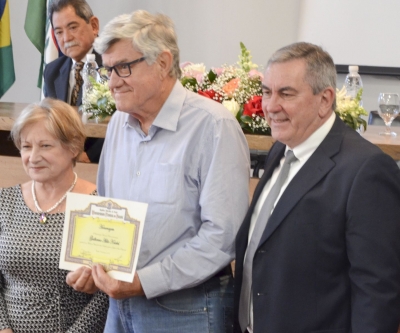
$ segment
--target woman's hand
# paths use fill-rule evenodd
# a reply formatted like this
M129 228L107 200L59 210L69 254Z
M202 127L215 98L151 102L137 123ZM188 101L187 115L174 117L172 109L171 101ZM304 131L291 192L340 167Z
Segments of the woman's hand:
M2 330L0 330L0 333L13 333L13 330L9 328Z
M95 284L92 275L92 271L90 268L82 266L75 271L68 273L66 279L66 283L74 289L74 290L90 294L93 294L98 291L98 289Z

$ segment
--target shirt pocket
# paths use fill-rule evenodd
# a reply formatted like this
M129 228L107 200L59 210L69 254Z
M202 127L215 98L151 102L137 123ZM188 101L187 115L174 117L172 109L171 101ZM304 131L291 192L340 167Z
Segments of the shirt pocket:
M164 163L157 163L154 168L153 174L151 178L150 194L150 198L152 202L164 204L171 204L176 203L178 197L178 193L179 185L181 181L179 173L180 166L172 164Z

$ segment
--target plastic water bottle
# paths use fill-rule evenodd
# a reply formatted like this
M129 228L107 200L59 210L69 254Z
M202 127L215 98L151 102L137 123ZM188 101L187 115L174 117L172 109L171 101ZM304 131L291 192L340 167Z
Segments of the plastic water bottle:
M86 61L81 72L83 80L82 103L84 107L87 105L88 99L88 95L91 91L93 87L93 85L90 78L96 82L98 81L98 74L96 70L98 66L95 60L95 54L87 54L86 57Z
M351 99L355 99L359 90L363 88L363 85L362 80L358 72L359 68L358 66L349 66L349 72L346 77L345 80L345 86L347 93L347 95L351 97ZM362 101L360 101L360 105L362 105Z

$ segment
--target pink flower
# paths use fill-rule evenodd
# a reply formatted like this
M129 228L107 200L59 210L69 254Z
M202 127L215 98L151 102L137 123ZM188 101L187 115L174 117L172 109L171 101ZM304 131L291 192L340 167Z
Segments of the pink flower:
M191 62L185 62L180 64L180 68L183 69L188 66L194 64Z
M219 76L223 73L224 69L222 68L213 68L214 73L218 76Z
M263 77L263 74L255 69L251 69L253 70L250 70L248 74L250 78L255 78L259 77L262 81Z
M182 72L182 76L191 77L195 78L199 83L202 83L204 79L204 76L206 72L206 68L205 68L204 64L200 63L201 64L194 64L190 62L186 62L181 65Z
M194 75L195 78L198 83L198 84L202 84L204 80L204 73L200 73L198 72L195 74Z
M240 78L236 78L232 79L227 83L223 86L222 90L231 98L234 92L238 87L240 82Z

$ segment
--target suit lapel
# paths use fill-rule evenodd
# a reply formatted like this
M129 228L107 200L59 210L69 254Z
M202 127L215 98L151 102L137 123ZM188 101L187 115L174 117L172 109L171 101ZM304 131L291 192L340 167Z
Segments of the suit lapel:
M336 155L339 151L343 136L344 124L337 116L335 122L327 136L305 164L295 176L289 184L279 200L268 222L260 241L260 245L265 242L283 221L293 208L305 194L311 190L335 165L332 156Z
M285 148L286 146L279 142L276 142L269 152L267 157L266 166L262 177L257 185L253 195L252 201L242 224L238 232L237 237L237 255L239 259L245 252L247 247L249 230L251 219L256 203L257 203L265 185L271 177L274 170L279 164L281 159L284 154Z
M66 61L64 63L60 68L59 75L55 80L55 85L56 95L57 99L68 101L68 97L69 77L72 64L72 60L70 58L66 57Z

